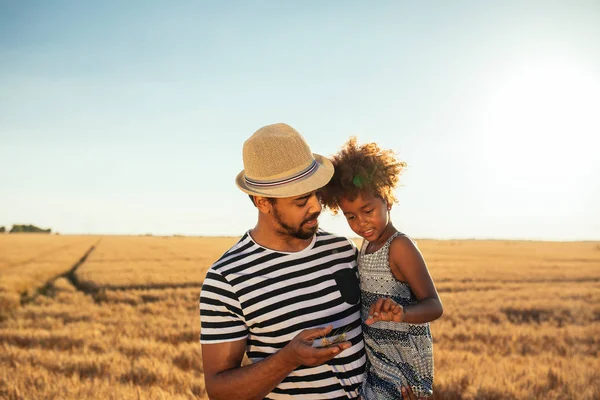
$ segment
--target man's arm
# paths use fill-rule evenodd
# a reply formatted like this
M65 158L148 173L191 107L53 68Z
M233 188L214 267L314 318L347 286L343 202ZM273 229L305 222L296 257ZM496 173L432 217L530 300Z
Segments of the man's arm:
M348 342L344 342L324 348L312 348L313 339L327 335L332 329L332 325L324 328L307 329L299 333L292 341L279 351L261 361L247 366L241 367L242 358L246 349L246 339L242 340L213 344L202 344L202 354L206 389L210 400L226 400L237 399L241 400L262 399L269 393L288 375L300 365L315 366L323 364L352 345Z

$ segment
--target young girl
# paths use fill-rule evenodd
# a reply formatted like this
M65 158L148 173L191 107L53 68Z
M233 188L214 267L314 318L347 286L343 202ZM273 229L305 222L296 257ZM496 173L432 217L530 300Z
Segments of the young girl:
M351 229L363 238L358 260L361 295L361 312L365 344L368 360L365 378L362 388L362 399L399 399L403 386L409 386L417 397L432 396L433 372L433 360L432 339L428 322L438 319L444 310L422 255L413 241L394 227L390 219L390 209L397 200L393 192L399 181L399 176L406 164L396 159L392 150L382 150L375 142L358 146L355 138L351 138L332 159L335 169L333 178L323 191L323 203L335 214L341 209Z

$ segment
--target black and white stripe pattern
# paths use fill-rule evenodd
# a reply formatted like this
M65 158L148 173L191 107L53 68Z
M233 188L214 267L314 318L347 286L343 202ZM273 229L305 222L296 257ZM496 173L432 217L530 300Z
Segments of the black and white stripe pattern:
M345 269L351 269L356 273L357 248L346 238L338 237L320 230L307 248L299 252L289 253L279 252L264 248L254 242L248 232L208 270L200 295L201 343L217 343L247 339L247 355L254 363L283 348L301 330L333 324L334 330L346 331L346 338L354 345L326 364L315 367L298 367L266 397L272 399L296 398L303 399L340 399L357 398L365 363L365 355L361 329L359 304L350 304L345 302L334 277L334 272Z

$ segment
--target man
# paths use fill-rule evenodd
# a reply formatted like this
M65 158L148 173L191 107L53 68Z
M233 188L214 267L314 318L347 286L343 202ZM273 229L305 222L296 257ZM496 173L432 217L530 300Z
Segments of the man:
M326 185L333 175L333 167L329 160L312 152L300 134L287 124L274 124L259 129L244 143L243 152L244 169L236 178L236 185L249 196L258 210L257 226L250 230L209 269L200 295L201 340L206 391L212 400L273 399L357 399L366 360L361 330L358 283L356 276L356 247L348 239L335 236L318 229L318 217L321 211L318 189ZM241 366L245 353L253 364Z

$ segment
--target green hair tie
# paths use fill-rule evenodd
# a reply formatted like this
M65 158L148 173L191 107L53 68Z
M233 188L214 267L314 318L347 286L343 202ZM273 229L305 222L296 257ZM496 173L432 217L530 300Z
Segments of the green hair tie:
M359 175L355 175L352 181L354 186L360 188L362 188L363 184L363 178Z

